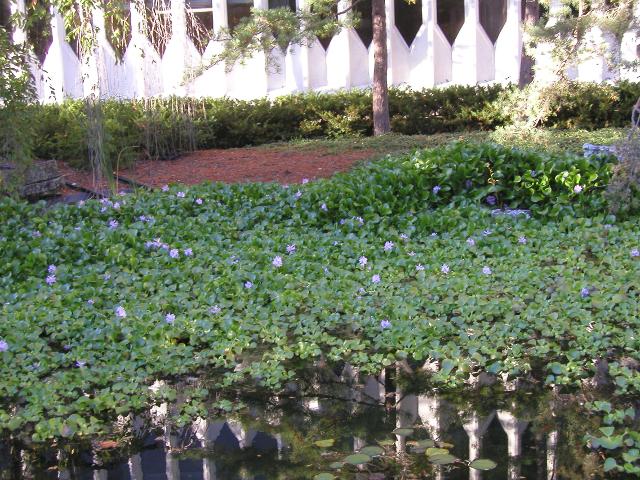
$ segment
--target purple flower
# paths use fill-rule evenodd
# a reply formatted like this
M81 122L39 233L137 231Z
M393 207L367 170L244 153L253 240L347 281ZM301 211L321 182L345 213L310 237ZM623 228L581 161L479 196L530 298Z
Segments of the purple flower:
M163 185L161 188L162 191L164 192L168 192L169 190L169 186L167 185Z
M447 264L443 264L440 269L443 274L448 274L450 271L450 269L448 265Z
M465 182L465 187L466 189L470 189L472 187L473 183L472 181L467 179Z
M105 273L103 276L103 280L106 281L108 281L111 277L112 276L108 273Z
M92 299L88 299L87 302L88 305L94 305L95 301Z
M438 237L438 233L436 232L432 232L430 236L433 238L434 238Z
M144 215L140 215L138 218L138 220L142 222L146 222L148 220L146 216Z
M4 352L8 351L9 347L9 345L5 340L1 339L0 340L0 352Z
M633 248L630 253L631 257L640 257L640 252L638 248Z
M195 201L195 202L197 205L201 205L203 204L203 200L201 198L197 198Z
M277 268L281 267L283 264L282 257L280 256L275 256L272 262L272 265Z
M55 274L56 270L57 272L57 268L54 264L48 266L48 270L47 270L49 274Z
M385 319L381 321L380 324L381 329L387 329L391 327L391 322L387 319Z
M417 254L413 251L409 251L411 252L408 252L408 256L412 257L416 255Z
M328 209L326 203L322 203L320 209L326 212L327 210L328 212Z
M425 267L421 264L417 264L416 267L416 271L424 271L425 269Z
M398 236L403 240L408 240L409 236L407 234L403 233L402 233Z
M109 229L115 229L119 226L119 222L116 220L115 219L111 219L109 222Z
M361 217L360 216L357 216L353 218L360 224L358 225L363 225L364 223L364 219Z
M117 210L120 209L121 204L118 202L116 202L113 204L113 208Z
M492 234L492 231L488 229L487 229L482 232L483 236L488 236Z
M375 273L372 277L372 283L376 284L380 283L381 279L380 275L376 274Z
M363 267L368 263L368 261L367 257L363 256L360 256L358 261L360 266Z
M580 294L582 298L586 298L590 296L590 291L587 287L583 287L585 288L582 288Z
M82 367L86 366L86 361L78 360L75 362L75 366L79 368L84 368Z
M244 284L244 287L248 289L252 288L254 284L250 281L246 281Z
M488 266L484 266L482 270L482 273L486 275L490 275L492 274L492 270Z
M185 198L185 192L179 191L178 193L177 191L176 197L181 198Z
M581 193L583 191L583 187L580 185L575 185L573 189L573 192L577 194Z
M393 249L394 245L394 243L390 241L386 241L383 248L384 248L384 251L389 251Z
M34 230L32 233L32 237L34 238L38 238L42 236L41 232L37 230Z
M297 199L301 198L302 194L302 193L299 189L295 194L294 196L296 200Z
M127 314L125 309L121 306L117 306L115 310L116 316L120 318L126 318Z
M184 255L187 256L192 256L193 254L193 252L191 248L188 248L184 250Z
M474 239L470 237L466 240L466 243L470 246L475 246L476 243Z
M291 245L287 245L286 249L287 253L291 255L292 254L296 252L296 245L294 244L289 244Z
M178 258L179 256L179 250L177 249L171 249L169 253L170 257L173 258Z
M210 314L214 314L214 315L220 312L221 310L221 308L217 305L213 305L215 306L210 307L208 311L209 311Z
M488 195L485 200L488 205L494 206L496 203L496 197L493 195Z
M171 313L167 313L165 316L165 322L170 325L174 323L175 319L175 315Z
M309 181L309 179L307 178L303 178L301 183L303 184L307 184Z
M57 280L56 275L52 274L53 275L48 275L45 280L48 285L53 285Z
M437 195L441 189L442 188L438 185L437 185L432 188L432 190L433 194Z
M527 242L527 238L525 236L521 236L518 238L518 242L521 244L526 244Z

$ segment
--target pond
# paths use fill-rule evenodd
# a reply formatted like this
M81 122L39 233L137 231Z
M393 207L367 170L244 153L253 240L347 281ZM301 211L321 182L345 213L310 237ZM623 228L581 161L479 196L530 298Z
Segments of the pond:
M584 435L598 426L583 411L584 394L570 395L520 388L508 392L504 385L446 393L412 387L421 383L405 379L396 386L390 374L366 377L359 383L349 378L348 367L331 382L316 382L309 388L290 383L287 394L273 397L254 392L236 396L234 403L244 407L228 415L200 419L180 427L175 426L176 404L163 404L153 408L148 414L119 419L115 424L113 438L79 445L54 445L38 450L6 441L0 445L0 479L59 479L130 480L294 479L331 478L371 480L392 479L481 480L610 478L602 476L601 458L586 446ZM485 459L470 466L470 460Z

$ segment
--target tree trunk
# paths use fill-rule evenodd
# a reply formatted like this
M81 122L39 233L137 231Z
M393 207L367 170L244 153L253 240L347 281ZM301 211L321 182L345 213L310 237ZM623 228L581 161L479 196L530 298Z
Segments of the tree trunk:
M373 99L373 113L374 135L378 136L390 132L390 123L388 97L387 68L388 68L386 23L385 0L372 0L373 45L374 51L374 63L372 95Z
M534 74L533 69L534 63L534 59L526 54L523 46L522 56L521 60L520 77L519 84L521 88L529 84L533 81ZM525 2L525 11L523 23L525 27L530 27L536 24L540 17L540 9L539 0L521 0Z

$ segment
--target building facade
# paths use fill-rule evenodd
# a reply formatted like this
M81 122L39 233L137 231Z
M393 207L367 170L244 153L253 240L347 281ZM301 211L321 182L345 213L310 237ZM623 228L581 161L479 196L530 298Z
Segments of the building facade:
M260 53L229 71L222 65L215 65L195 75L221 48L218 42L205 40L193 32L233 26L253 8L305 8L305 0L168 0L160 5L148 1L147 6L134 2L126 2L126 10L131 22L131 33L119 55L108 38L109 29L100 10L93 11L99 46L83 63L66 37L62 16L53 10L51 23L42 26L43 35L36 39L29 39L29 32L13 27L14 41L33 43L37 59L32 66L39 97L43 102L59 102L67 98L78 98L94 94L102 98L144 98L156 96L181 95L247 99L309 91L330 91L345 88L357 88L370 86L373 68L371 0L363 0L356 5L363 19L356 29L344 29L331 38L318 39L308 46L290 46L284 50L275 49L270 62ZM416 0L410 3L405 0L386 0L389 67L389 85L406 86L416 89L451 84L471 85L492 82L518 82L523 40L522 26L523 0ZM636 72L611 72L603 55L593 54L571 69L570 74L575 78L593 81L602 81L623 78L638 79ZM634 32L628 32L621 43L610 47L625 59L636 60L640 41ZM539 77L552 79L553 61L541 45L536 60ZM164 31L160 33L149 30L149 11L162 20ZM9 7L24 12L24 0L13 0ZM551 0L550 15L561 7L561 0ZM608 41L600 31L590 32L595 41ZM339 12L348 7L350 0L338 0Z

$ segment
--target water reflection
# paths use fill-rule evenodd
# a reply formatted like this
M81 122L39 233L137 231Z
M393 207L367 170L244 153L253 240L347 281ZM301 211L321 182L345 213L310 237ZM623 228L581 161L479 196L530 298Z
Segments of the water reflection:
M224 418L201 418L186 427L179 428L172 424L173 406L164 405L154 409L146 423L138 416L132 423L131 432L138 447L127 450L62 451L44 454L6 442L0 445L0 479L33 479L153 480L276 479L311 478L319 472L331 472L330 464L369 445L383 444L386 453L363 469L344 468L336 474L343 478L373 479L390 478L424 478L440 480L525 479L546 480L584 478L583 461L588 454L583 445L584 420L571 405L558 408L553 397L516 392L484 396L405 393L399 386L388 392L384 374L365 378L359 384L355 374L346 368L334 383L316 383L313 395L282 397L265 402L252 400L244 413ZM462 460L490 458L499 464L495 470L484 472L463 466L431 465L416 444L419 439L431 439ZM318 448L313 442L329 438L336 439L332 448ZM413 428L412 435L393 435L396 428Z

